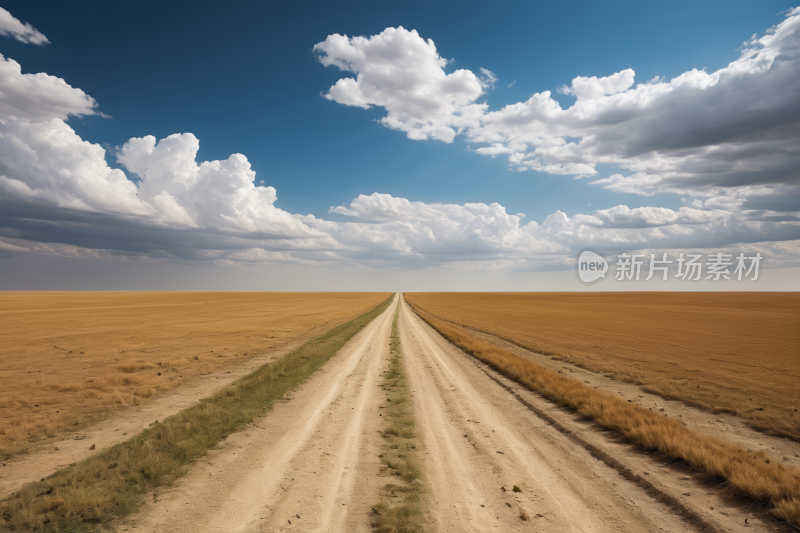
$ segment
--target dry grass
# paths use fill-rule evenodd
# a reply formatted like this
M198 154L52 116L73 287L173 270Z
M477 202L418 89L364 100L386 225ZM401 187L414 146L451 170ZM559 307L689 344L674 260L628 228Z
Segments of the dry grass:
M87 424L111 416L116 409L145 401L190 379L309 338L368 311L387 297L388 293L205 293L91 293L87 292L0 293L0 382L0 459L28 450L30 443L54 438L66 431L79 429Z
M587 387L577 381L546 369L511 352L465 334L462 330L433 316L409 302L420 317L427 322L452 343L508 377L551 400L568 407L594 420L603 427L617 432L650 450L656 450L673 459L679 459L715 478L727 480L730 487L741 495L772 504L774 515L800 526L800 471L771 461L763 452L752 453L720 439L694 433L678 422L626 401L608 392Z
M390 340L390 367L384 375L382 386L388 398L382 412L386 426L383 431L384 445L380 458L384 465L383 473L398 477L399 481L386 484L381 491L381 502L373 508L376 514L374 525L376 533L412 533L420 530L420 511L418 505L421 492L420 478L421 474L418 464L414 417L405 374L402 367L402 353L398 325L399 305L395 311Z
M209 398L158 423L128 441L116 445L38 482L30 483L18 492L0 503L0 531L16 531L81 532L108 530L110 522L136 510L142 502L143 495L154 488L169 484L186 471L186 466L200 457L224 438L262 414L274 401L293 389L316 371L362 328L387 308L391 302L391 297L371 311L343 324L304 344L281 359L263 366Z
M600 373L645 386L648 391L710 410L737 414L759 429L800 441L800 358L800 293L408 293L408 300L439 318L495 335L532 351L547 354Z

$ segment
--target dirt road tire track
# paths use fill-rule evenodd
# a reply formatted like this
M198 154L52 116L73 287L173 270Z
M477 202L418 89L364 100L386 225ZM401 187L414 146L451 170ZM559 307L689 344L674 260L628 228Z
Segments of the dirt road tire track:
M415 413L425 482L422 506L426 532L546 531L638 532L655 531L773 531L777 522L759 520L743 505L711 486L636 450L586 421L509 381L446 341L400 300L399 326L406 372ZM360 332L318 372L253 425L229 437L221 447L208 453L174 488L160 492L142 510L119 525L122 531L265 532L368 532L379 488L387 481L381 472L380 406L384 400L380 375L387 367L393 305ZM693 497L680 496L688 487Z
M615 471L593 457L509 395L508 391L486 376L469 357L446 341L402 303L401 333L418 424L425 450L423 467L428 485L427 510L431 531L452 532L481 531L688 531L692 527L664 505L654 501L638 487L628 482ZM523 492L512 492L513 485L518 485ZM520 518L523 510L531 520Z
M378 375L385 369L388 355L388 342L395 304L393 304L345 345L342 350L308 380L251 426L230 436L219 448L211 451L173 488L156 494L153 501L119 525L119 530L155 531L230 532L284 532L370 531L370 512L378 490L380 462L378 458L380 444L378 404L381 400Z
M547 455L545 462L554 462L562 467L559 475L566 480L594 462L602 462L608 470L598 472L612 485L599 493L608 505L627 500L628 506L645 514L647 521L631 530L717 531L794 531L791 527L772 518L767 509L750 500L743 500L726 492L724 485L708 481L702 474L693 472L680 463L676 464L655 454L647 454L610 431L602 430L592 421L543 398L499 374L486 365L466 354L443 338L404 304L406 312L401 314L412 327L427 352L426 357L435 363L429 367L432 374L441 373L440 368L456 373L463 372L463 382L471 385L473 389L449 386L463 392L469 403L483 405L493 395L492 388L486 384L487 380L506 391L506 403L496 403L498 412L514 412L511 402L529 411L528 416L513 416L513 421L531 442L532 446L539 448L546 442L559 442L558 449L569 458L559 458L557 453ZM577 530L626 530L619 525L610 525L599 514ZM572 527L562 524L553 531L570 531ZM555 440L554 433L561 433L562 441ZM668 525L682 519L676 527ZM407 352L409 342L405 339Z

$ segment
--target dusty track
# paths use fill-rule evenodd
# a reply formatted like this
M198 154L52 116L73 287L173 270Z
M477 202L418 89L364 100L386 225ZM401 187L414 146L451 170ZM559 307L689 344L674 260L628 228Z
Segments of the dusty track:
M444 340L404 305L401 315L401 338L408 363L410 384L414 393L419 425L426 445L426 464L424 468L429 484L429 512L432 530L449 532L484 531L685 531L688 525L608 467L595 459L511 397L507 391L487 377L472 360ZM531 517L530 521L520 520L521 508ZM521 493L511 492L514 484L522 489Z
M787 527L758 517L764 513L726 496L718 486L706 484L688 471L662 463L658 457L643 454L587 421L546 401L499 376L443 339L400 301L400 334L422 452L425 492L422 499L427 532L530 531L771 531ZM365 328L316 374L249 428L233 435L194 467L175 487L155 495L140 512L119 525L121 530L216 532L296 531L347 532L370 531L371 509L386 478L380 476L380 404L384 401L379 376L386 368L393 306ZM522 521L521 510L531 518ZM511 491L516 484L523 492Z
M432 531L703 531L791 531L790 527L776 522L760 509L726 495L720 486L706 483L703 478L677 465L670 465L657 456L646 455L590 421L556 405L506 379L446 341L402 303L400 330L420 428L426 447L428 461L423 467L429 482L429 519ZM532 521L522 522L518 516L520 507L530 515ZM514 485L520 486L522 493L504 491Z
M139 531L243 532L268 531L326 532L331 531L369 531L371 507L379 486L379 404L382 400L378 376L386 368L390 330L394 310L392 306L347 343L341 351L310 379L253 425L227 439L221 448L211 452L182 479L176 488L159 494L138 513L121 525L120 530L135 527Z

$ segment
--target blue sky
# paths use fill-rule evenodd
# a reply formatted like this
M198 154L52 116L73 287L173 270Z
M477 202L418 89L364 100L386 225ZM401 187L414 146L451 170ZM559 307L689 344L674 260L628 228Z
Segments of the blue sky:
M739 212L754 198L775 203L767 189L754 192L760 178L718 178L721 188L691 185L590 184L618 173L640 175L644 166L625 167L628 156L617 153L606 162L595 153L591 161L594 174L580 179L564 171L519 170L505 152L493 157L475 151L495 141L478 140L487 127L467 127L452 140L411 140L406 134L417 126L390 128L378 122L387 115L387 106L372 101L368 110L323 97L337 81L356 74L323 64L314 46L335 34L372 38L393 27L416 31L421 40L433 39L447 76L462 68L480 78L482 67L498 78L472 101L492 113L546 91L565 110L576 104L576 96L557 92L578 76L603 78L633 68L636 85L659 76L664 83L695 69L713 73L737 60L744 41L786 20L791 2L552 3L518 2L481 3L453 2L354 3L256 3L140 2L135 5L103 2L3 2L2 6L17 20L35 27L50 42L38 45L8 36L0 38L0 55L21 65L21 75L45 73L92 97L97 103L68 113L62 119L81 139L105 148L105 161L138 183L140 177L114 155L130 139L152 135L159 141L173 134L191 133L200 141L197 162L229 159L230 154L243 154L256 174L255 184L276 188L275 208L293 215L309 215L338 224L352 224L369 219L349 204L360 195L379 193L426 204L500 204L507 214L525 213L519 227L534 220L540 225L552 214L596 216L586 227L630 228L621 241L610 234L551 238L539 246L516 244L503 248L501 235L488 247L469 238L452 245L437 237L441 250L397 236L356 243L349 237L334 237L337 243L267 246L260 240L253 248L286 255L263 261L265 270L297 260L307 268L457 268L485 272L500 261L512 271L565 269L576 249L588 246L609 253L635 248L704 249L781 242L780 249L770 248L776 266L795 267L796 223L789 219L779 227L753 229L749 221L771 216L793 217L800 207L793 199L788 209ZM23 243L50 243L46 255L58 254L51 245L74 246L102 255L113 270L123 258L218 268L258 268L252 260L206 253L223 248L236 255L245 245L191 244L173 220L158 231L172 233L170 239L99 235L87 220L41 204L35 216L19 203L4 208L8 262L34 263L38 248ZM657 242L633 234L659 226L649 214L635 227L598 212L624 205L631 209L665 208L674 212L698 200L702 212L743 217L742 232L722 235L711 226L703 238ZM796 198L796 177L764 179L782 197ZM132 214L113 206L104 213L127 231L141 232L125 222ZM191 232L217 235L229 230L195 220ZM576 138L562 132L546 134L573 142L601 130L577 129ZM552 257L538 266L515 250ZM55 231L29 220L67 220ZM563 155L544 155L543 164L564 165ZM258 231L272 239L283 231L258 224ZM405 240L393 250L404 258L393 258L385 240ZM402 222L382 214L371 220L386 224ZM637 87L629 84L606 95L608 99ZM512 152L508 130L502 131L504 149ZM329 207L347 205L350 215L329 211ZM797 112L794 101L788 100L782 114ZM125 246L124 240L148 241L148 246ZM92 204L92 216L105 209ZM702 224L699 213L688 224ZM302 240L293 228L288 238ZM663 154L662 145L646 149ZM759 96L770 103L769 91Z

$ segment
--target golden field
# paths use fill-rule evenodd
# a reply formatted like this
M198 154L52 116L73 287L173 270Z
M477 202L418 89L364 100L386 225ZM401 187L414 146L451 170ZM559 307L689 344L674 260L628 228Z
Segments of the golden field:
M309 338L372 310L388 297L389 293L157 292L147 293L39 292L0 292L0 319L3 325L0 352L0 455L7 457L26 450L30 444L109 416L115 409L146 400L201 374L210 373Z
M712 410L732 412L746 419L756 427L800 440L800 299L800 294L782 293L405 293L409 301L439 318L495 335L533 351L548 354L592 370L644 385L650 391Z

